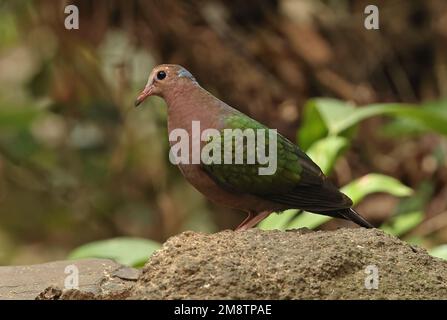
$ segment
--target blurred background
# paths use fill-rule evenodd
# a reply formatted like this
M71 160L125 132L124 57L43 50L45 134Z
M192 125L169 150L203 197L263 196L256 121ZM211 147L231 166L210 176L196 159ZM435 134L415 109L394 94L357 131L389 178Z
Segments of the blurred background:
M141 108L135 109L133 103L154 65L161 63L180 63L193 73L201 85L226 102L282 133L308 151L338 185L355 200L359 212L377 226L408 241L426 247L437 256L446 256L447 230L447 99L447 2L443 0L416 1L325 0L233 0L140 1L136 0L55 1L51 0L0 0L0 264L28 264L66 258L74 248L99 240L126 237L127 241L149 239L155 245L184 230L211 232L235 227L246 215L210 203L190 186L169 162L165 104L160 98L150 98ZM291 211L283 215L273 215L260 226L266 229L305 226L327 230L352 224L343 221L314 218ZM371 3L379 7L379 31L364 28L365 7ZM79 30L66 30L64 7L71 3L79 8Z

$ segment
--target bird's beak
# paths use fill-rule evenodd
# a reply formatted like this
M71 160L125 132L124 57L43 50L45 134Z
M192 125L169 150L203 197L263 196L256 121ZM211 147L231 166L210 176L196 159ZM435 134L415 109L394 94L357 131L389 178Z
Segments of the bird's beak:
M135 102L135 107L139 106L147 97L151 96L154 88L155 87L151 84L152 85L147 85L137 98Z

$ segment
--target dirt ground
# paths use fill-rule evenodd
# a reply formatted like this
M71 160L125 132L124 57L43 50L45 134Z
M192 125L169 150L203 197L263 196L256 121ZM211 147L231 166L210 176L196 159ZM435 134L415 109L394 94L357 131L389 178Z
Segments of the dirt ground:
M168 240L161 249L153 255L134 284L125 290L103 294L84 294L76 290L62 291L51 287L39 296L44 299L131 299L447 299L447 261L432 257L423 249L410 245L380 231L357 228L314 232L304 229L282 232L253 229L245 232L224 231L214 234L185 232Z

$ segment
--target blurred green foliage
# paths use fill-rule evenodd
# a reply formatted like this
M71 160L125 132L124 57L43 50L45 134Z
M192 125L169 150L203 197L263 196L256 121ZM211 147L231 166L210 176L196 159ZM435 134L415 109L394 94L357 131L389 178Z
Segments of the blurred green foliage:
M445 245L441 245L430 250L429 253L433 256L447 260L447 244L443 244Z
M400 133L405 132L415 132L412 128L417 127L419 133L430 131L447 135L447 102L443 101L426 103L420 106L412 106L405 104L378 104L360 107L356 107L340 100L321 98L309 100L304 111L304 120L298 132L298 140L301 146L315 162L319 164L325 174L329 174L337 161L347 150L357 126L361 121L370 117L382 115L395 117L402 127L402 119L408 119L406 131L400 129ZM413 190L392 177L379 174L368 174L344 186L341 190L352 199L355 205L368 195L374 193L387 193L397 197L408 197L413 195ZM300 227L306 227L314 229L333 218L322 216L296 210L289 210L278 215L273 214L258 225L263 229L278 229L283 230ZM406 210L402 210L403 205L400 206L392 219L381 227L384 231L397 236L402 236L418 225L423 219L423 201L418 201L420 197L414 196L412 201L416 206L407 206ZM404 199L402 204L406 204Z
M339 100L328 98L317 98L311 100L306 104L304 114L304 119L298 133L299 146L306 150L314 143L325 136L345 136L352 137L352 128L359 124L361 121L371 117L380 115L398 117L400 121L405 121L407 130L418 128L420 132L436 132L447 136L447 101L443 101L430 102L419 105L413 105L397 103L376 104L359 107L350 104Z
M71 259L96 258L105 258L112 259L122 264L134 267L142 267L155 250L159 249L161 246L159 243L145 239L137 238L120 237L112 239L93 242L81 246L77 248L69 254L68 258Z

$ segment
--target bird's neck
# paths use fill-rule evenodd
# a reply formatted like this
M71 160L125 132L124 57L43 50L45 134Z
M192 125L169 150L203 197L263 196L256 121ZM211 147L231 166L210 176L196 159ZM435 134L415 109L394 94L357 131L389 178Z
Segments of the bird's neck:
M164 97L168 107L168 128L169 132L177 128L185 129L187 132L191 134L192 124L193 121L199 121L201 130L209 128L218 128L220 116L223 110L223 103L198 85L191 83L190 83L177 87Z

